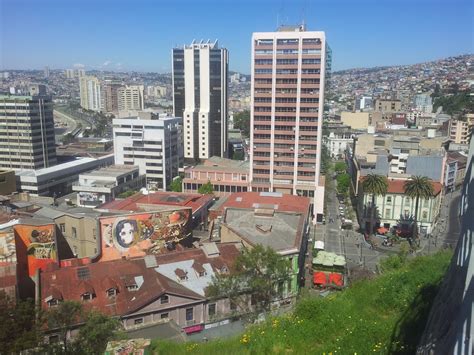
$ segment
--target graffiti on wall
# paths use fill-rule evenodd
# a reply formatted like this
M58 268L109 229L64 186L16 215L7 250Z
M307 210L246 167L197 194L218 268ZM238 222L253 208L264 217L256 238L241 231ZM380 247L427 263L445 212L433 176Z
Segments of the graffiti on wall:
M55 224L50 224L37 226L35 225L26 225L21 224L15 225L14 229L26 250L29 276L35 275L37 269L44 269L49 264L57 261L57 253L55 239Z
M9 228L10 229L0 230L0 262L12 263L16 263L16 250L15 239L13 229Z
M123 256L134 257L143 256L147 254L157 254L168 243L176 243L186 237L186 226L191 214L189 209L142 213L100 218L100 226L102 241L102 252L101 261L117 259Z

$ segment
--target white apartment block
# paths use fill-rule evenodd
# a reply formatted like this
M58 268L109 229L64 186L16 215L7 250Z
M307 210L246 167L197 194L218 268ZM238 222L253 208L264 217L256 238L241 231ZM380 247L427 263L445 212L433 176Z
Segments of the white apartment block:
M118 107L119 111L124 111L137 110L139 111L144 109L144 85L128 85L118 89Z
M81 107L88 110L96 111L98 112L102 110L102 106L101 89L100 82L97 77L89 76L84 76L80 78L80 99Z
M113 128L115 163L127 165L138 165L140 175L146 175L146 182L147 188L155 190L166 190L173 178L179 175L179 168L183 167L182 128L182 118L167 117L154 119L144 119L137 117L131 117L127 118L113 119Z
M207 159L213 156L227 157L227 145L228 65L228 49L218 47L217 41L195 43L194 40L191 45L173 49L173 98L174 116L183 117L184 157L188 159Z

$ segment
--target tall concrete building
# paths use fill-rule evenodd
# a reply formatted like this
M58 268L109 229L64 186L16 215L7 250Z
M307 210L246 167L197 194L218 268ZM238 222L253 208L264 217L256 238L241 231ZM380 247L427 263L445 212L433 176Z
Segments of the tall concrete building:
M322 211L322 202L324 197L324 188L320 182L320 171L323 110L325 82L330 65L330 50L326 43L325 32L306 31L305 26L283 26L275 32L254 33L252 40L251 122L251 151L250 155L251 165L250 179L253 191L270 191L307 196L321 202L317 209Z
M96 77L90 76L85 76L80 78L80 99L81 107L88 110L97 111L101 111L102 107L101 91L100 82Z
M19 96L1 95L0 100L0 141L0 169L7 168L17 171L25 169L39 169L49 167L56 164L55 136L54 130L53 111L53 104L50 96L43 95L25 96ZM45 91L41 87L35 86L31 91L44 93Z
M217 41L211 43L210 41L197 43L193 41L191 45L173 49L173 98L174 116L183 118L184 146L184 158L189 159L207 159L212 156L227 157L227 119L228 89L228 49L218 47Z
M119 111L118 97L119 97L118 91L122 86L121 82L116 82L112 80L105 80L101 86L101 90L102 108L105 112L116 113Z
M119 111L127 111L134 110L139 111L144 109L144 85L128 85L122 87L118 89L118 107Z
M141 117L132 117L113 120L113 129L115 160L115 164L135 165L139 166L140 175L146 175L146 183L148 188L153 189L166 190L171 183L173 178L179 175L179 168L183 166L182 123L182 119L173 117L155 118L151 113L147 118L143 112Z

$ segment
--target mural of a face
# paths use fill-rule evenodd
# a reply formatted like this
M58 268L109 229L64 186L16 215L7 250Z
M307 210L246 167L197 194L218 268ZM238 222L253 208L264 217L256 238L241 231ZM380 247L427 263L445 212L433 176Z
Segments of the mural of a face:
M136 235L138 230L136 220L129 220L125 219L118 222L115 227L115 238L118 244L123 248L129 248L134 244Z

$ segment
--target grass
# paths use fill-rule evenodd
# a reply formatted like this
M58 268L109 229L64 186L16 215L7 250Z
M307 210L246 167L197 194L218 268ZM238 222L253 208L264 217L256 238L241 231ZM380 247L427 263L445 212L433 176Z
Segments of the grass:
M250 326L244 334L234 338L202 343L176 343L158 340L152 342L153 353L178 355L186 353L199 354L343 354L414 354L419 337L423 331L429 310L452 255L449 251L443 251L431 256L423 256L404 262L388 262L384 268L385 273L375 279L360 281L345 291L325 298L308 297L301 300L292 315L274 318L261 325Z

